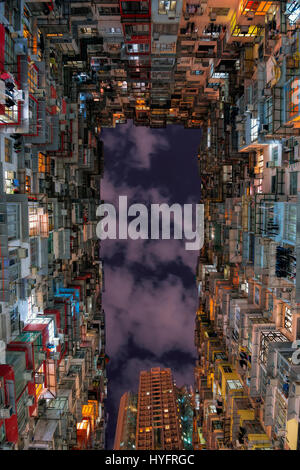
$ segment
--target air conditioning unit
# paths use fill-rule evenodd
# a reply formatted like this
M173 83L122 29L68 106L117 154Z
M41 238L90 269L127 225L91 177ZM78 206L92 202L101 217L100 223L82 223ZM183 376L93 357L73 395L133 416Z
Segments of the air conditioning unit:
M247 107L247 111L252 112L254 109L254 105L252 104L248 104Z
M19 259L26 259L28 256L28 249L24 248L19 248L18 251L18 255Z
M18 42L15 46L15 54L18 55L22 55L27 54L27 47L25 43Z
M210 16L210 20L213 22L216 21L217 17L216 13L211 12L209 16Z
M275 168L275 166L276 166L274 161L269 161L267 162L266 163L266 168Z
M45 95L45 90L42 88L38 88L40 89L35 89L34 94L39 96L40 97L44 97Z
M273 387L276 387L278 384L278 378L272 378L269 380L269 384Z
M3 419L9 419L13 414L13 407L9 406L0 405L0 418Z
M35 402L34 401L34 396L30 395L27 397L26 404L26 406L33 406Z
M240 28L241 33L246 34L248 33L249 27L246 25L241 25Z
M44 384L45 380L45 378L44 374L36 374L35 377L35 383L38 384Z
M175 19L176 15L176 12L174 11L169 11L168 14L168 19Z
M263 96L271 96L272 92L271 88L264 88L263 94L265 95Z
M158 41L160 36L159 33L155 32L154 34L153 32L153 39L154 41Z
M27 370L23 372L23 376L24 380L29 381L29 382L33 381L33 371L29 370Z

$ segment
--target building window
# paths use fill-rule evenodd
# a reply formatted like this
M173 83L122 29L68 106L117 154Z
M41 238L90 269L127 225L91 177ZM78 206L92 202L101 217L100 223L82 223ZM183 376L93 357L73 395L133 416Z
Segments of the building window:
M286 207L284 225L284 239L294 243L296 242L296 229L297 213L296 204L292 204L288 203Z
M158 10L159 14L166 14L170 11L176 11L176 1L173 0L169 1L164 0L160 0L159 2L159 6Z
M287 92L288 114L288 119L296 118L299 114L299 96L300 80L297 78L287 85Z
M235 389L239 389L243 388L243 387L240 381L238 380L228 380L227 382L228 388L232 390Z
M30 117L29 124L29 135L36 135L38 131L38 123L37 125L38 119L38 108L37 101L31 97L29 97L29 113Z
M141 53L148 52L149 50L149 44L145 43L147 44L128 44L127 47L128 53Z
M290 175L290 195L297 195L297 186L298 172L291 172Z
M284 323L284 327L289 331L292 332L292 312L290 307L285 307Z
M268 126L268 133L272 133L273 127L273 102L272 98L270 98L266 100L264 104L264 124Z
M14 50L14 42L10 34L6 33L5 36L5 66L6 70L11 72L13 74L16 70L16 62Z
M5 139L5 162L8 163L12 163L12 143L10 139L6 138Z
M23 30L23 35L25 39L26 37L27 41L28 49L30 49L32 45L32 35L30 31L29 30L26 25L24 25Z
M29 89L30 93L34 93L38 87L38 72L34 66L30 66L32 67L29 67L28 75L28 79Z
M8 239L17 239L19 236L19 208L18 204L13 203L9 203L7 206L7 223L8 235Z
M243 0L241 7L241 12L242 10L243 15L247 15L248 12L255 12L255 15L264 15L269 9L273 2L269 1L263 1Z
M18 331L19 327L19 316L18 307L13 307L11 311L10 310L10 315L11 331L13 332Z
M109 29L109 33L112 34L121 34L121 28L116 28L112 27L110 28Z
M19 182L16 178L16 173L12 171L5 171L5 193L8 194L14 194L14 193L19 191Z
M150 11L149 10L148 2L144 1L138 2L140 1L127 1L121 3L124 14L146 14Z
M273 297L270 293L268 296L268 309L271 313L273 310Z
M43 153L39 152L38 159L38 169L39 173L45 173L46 171L46 157Z
M260 292L258 287L255 287L255 291L254 302L255 304L259 305L260 301Z
M153 26L153 33L161 34L166 35L177 35L178 28L178 24L173 24L175 23L170 24L160 23L155 23Z
M132 35L143 36L148 35L149 31L149 24L129 24L125 25L125 33L129 35L132 34Z
M278 150L278 146L274 146L272 149L272 160L275 164L276 167L278 164L278 158L279 154Z
M255 119L251 119L251 142L257 140L258 136L258 119L254 118Z

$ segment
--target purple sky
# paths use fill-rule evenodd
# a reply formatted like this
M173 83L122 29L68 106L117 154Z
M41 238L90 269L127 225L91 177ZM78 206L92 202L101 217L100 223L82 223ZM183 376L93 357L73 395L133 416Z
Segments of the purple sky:
M106 315L107 352L110 357L108 368L108 406L109 418L107 447L112 448L120 396L127 390L137 390L139 374L141 370L156 366L171 367L178 386L186 383L193 384L193 370L196 358L194 344L194 321L197 304L197 294L195 280L195 271L198 252L185 250L184 240L107 240L102 242L101 255L104 261L105 292L103 296L103 305ZM199 130L186 130L179 126L171 126L163 130L152 129L144 127L135 127L129 122L114 129L105 129L100 137L104 140L105 163L105 174L102 184L101 197L104 201L118 205L118 195L128 195L128 205L135 203L198 203L200 187L197 165L197 149L202 135Z

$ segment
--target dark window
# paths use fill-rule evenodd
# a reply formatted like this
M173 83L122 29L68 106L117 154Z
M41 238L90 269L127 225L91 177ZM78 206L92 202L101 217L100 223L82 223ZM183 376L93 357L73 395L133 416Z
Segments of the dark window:
M291 172L290 175L290 195L297 195L297 186L298 172Z

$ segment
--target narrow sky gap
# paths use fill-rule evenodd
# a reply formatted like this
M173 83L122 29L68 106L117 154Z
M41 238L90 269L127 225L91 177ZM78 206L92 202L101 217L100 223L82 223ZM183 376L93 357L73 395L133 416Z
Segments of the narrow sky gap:
M107 407L109 415L107 442L107 447L112 449L120 395L130 388L137 389L139 370L156 366L171 367L178 385L193 382L193 371L195 356L193 341L194 315L197 304L197 295L195 281L196 251L187 252L184 247L184 240L107 240L102 242L102 255L105 265L106 290L103 296L104 308L107 313L107 352L111 358L108 367L108 402ZM179 126L168 127L165 131L136 127L129 122L114 129L105 129L102 134L105 148L105 172L102 188L102 199L117 206L119 195L128 195L128 204L143 202L178 204L199 202L199 179L197 167L197 150L201 137L201 130L186 130Z

